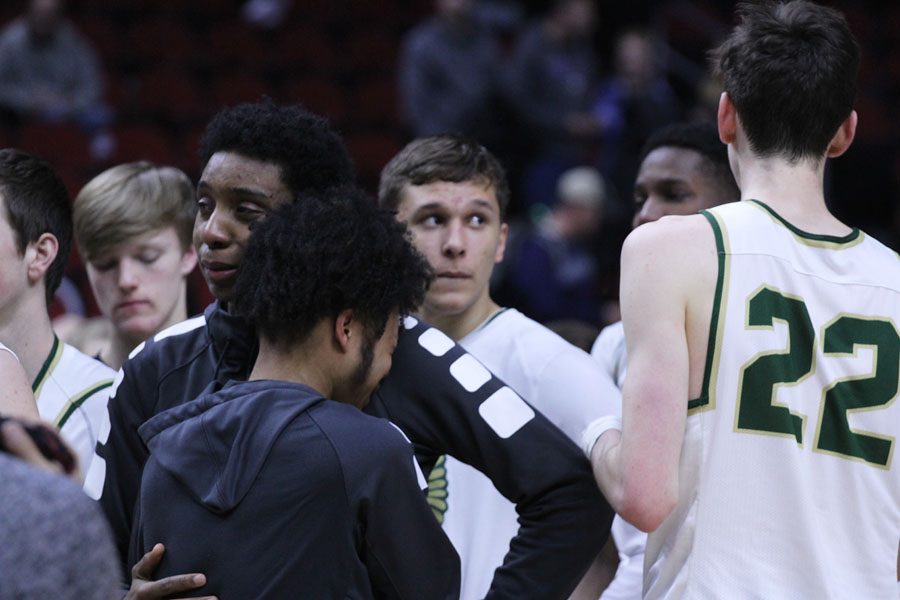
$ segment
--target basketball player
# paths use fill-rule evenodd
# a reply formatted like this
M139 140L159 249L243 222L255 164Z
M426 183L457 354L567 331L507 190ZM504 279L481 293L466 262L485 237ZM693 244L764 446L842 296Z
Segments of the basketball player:
M835 219L827 210L823 190L825 159L840 156L852 143L858 118L852 107L860 53L841 13L803 0L784 3L741 6L739 24L714 55L726 87L717 111L720 137L726 144L743 201L714 208L697 216L669 217L636 229L623 246L621 299L628 353L622 433L607 431L592 448L592 460L598 481L620 516L649 532L644 583L645 597L895 598L897 549L900 538L900 473L892 461L900 420L897 398L900 361L900 259L881 244Z
M727 148L719 139L716 127L711 123L684 122L668 125L652 134L645 144L637 177L634 186L635 213L633 227L656 221L667 215L690 215L719 204L739 200L740 194L729 166ZM637 600L642 597L644 553L647 535L619 517L615 516L611 531L619 558L614 579L603 592L600 600ZM621 321L603 328L591 350L591 354L621 390L625 379L626 359L624 331Z
M380 205L397 211L397 218L408 224L417 248L428 260L436 275L417 314L455 340L555 424L571 440L578 443L587 424L619 412L619 394L611 379L602 373L587 354L515 309L499 307L490 296L489 281L495 264L502 260L507 230L504 220L510 193L503 169L495 157L474 140L449 134L415 139L391 160L382 172L379 194ZM479 600L489 592L496 568L501 566L520 527L514 504L499 494L488 477L450 456L432 474L429 493L435 502L437 516L460 555L462 566L461 600ZM579 581L574 577L563 586L542 582L540 588L531 588L527 598L566 598ZM561 547L559 552L545 555L545 564L561 567L572 559ZM526 407L509 405L502 414L502 421L515 424ZM597 539L606 539L607 531L596 531ZM596 600L599 589L588 595Z
M207 308L204 315L173 326L137 347L121 369L84 489L103 506L122 556L127 555L135 504L148 451L136 431L148 418L234 380L245 380L251 372L258 350L256 330L243 318L228 311L231 296L252 226L277 206L351 180L354 173L343 142L324 120L298 107L262 102L225 108L208 124L202 150L205 164L198 186L194 240L204 278L217 301ZM390 419L411 439L422 470L428 473L440 455L453 455L487 475L504 496L516 503L522 523L503 566L495 572L490 598L549 597L541 590L565 586L578 577L601 549L613 514L602 498L585 459L538 411L523 412L515 423L503 419L503 409L526 406L520 397L489 371L470 368L476 361L437 329L414 319L406 319L395 350L392 367L364 410L370 414ZM203 574L171 575L152 582L154 569L163 559L162 545L154 545L133 571L130 598L160 598L205 585ZM547 560L565 551L566 560Z

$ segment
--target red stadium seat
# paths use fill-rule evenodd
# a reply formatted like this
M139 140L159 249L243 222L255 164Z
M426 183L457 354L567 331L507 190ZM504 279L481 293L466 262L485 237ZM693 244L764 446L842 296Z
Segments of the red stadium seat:
M221 75L213 79L211 86L212 97L217 107L229 106L245 102L253 102L258 101L264 96L273 93L265 82L257 76L247 73L237 73L235 74Z
M197 85L196 80L183 70L163 67L146 72L141 78L135 100L137 108L143 116L159 117L171 120L183 125L206 120L216 108L205 100L203 90Z
M128 36L128 45L133 51L138 62L147 65L159 65L165 63L176 63L180 65L199 62L203 55L201 51L194 45L194 36L189 33L183 24L165 19L160 18L143 21L139 21L130 28Z
M89 166L92 162L89 151L89 136L76 125L65 123L58 124L26 123L21 127L20 144L22 149L45 159L58 169L67 167L78 168Z
M347 104L344 92L341 87L326 79L318 78L306 78L302 79L289 81L284 87L282 96L285 101L302 103L308 110L326 117L335 123L340 124L345 119L347 111Z
M402 144L396 136L389 134L364 134L348 135L346 139L347 148L356 167L361 183L369 189L374 189L374 185L377 181L381 171L387 162L401 150Z
M378 31L362 31L351 36L347 40L345 50L346 54L345 63L346 67L356 72L367 73L378 71L387 73L393 72L397 59L398 51L397 38Z
M272 61L278 64L288 72L295 72L299 69L320 73L329 73L338 65L337 53L331 40L327 35L320 31L304 25L282 30L278 37Z
M399 101L395 83L391 77L375 77L358 82L353 96L354 100L349 114L355 125L362 127L373 127L396 126L400 122L398 105Z
M265 65L267 56L265 47L259 33L245 24L235 22L211 27L206 36L204 48L213 65L219 65L230 67L236 65L258 68Z
M116 140L116 148L112 162L116 164L141 160L145 160L162 165L177 165L172 140L157 127L141 124L126 124L115 127L114 136Z

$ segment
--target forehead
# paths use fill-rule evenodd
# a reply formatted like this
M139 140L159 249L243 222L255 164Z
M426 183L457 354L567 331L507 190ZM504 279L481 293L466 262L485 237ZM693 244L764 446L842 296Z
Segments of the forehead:
M111 246L100 248L96 253L97 256L101 256L124 255L134 251L150 247L163 249L170 248L181 248L182 244L175 228L173 225L166 226L146 231L141 234L130 237L128 240Z
M702 179L706 179L705 159L699 152L685 148L669 146L662 146L651 151L645 158L641 164L638 175L638 183L650 184L655 180L666 180L692 182Z
M439 206L448 210L461 209L473 204L480 205L499 213L499 204L494 187L490 184L480 181L450 182L444 180L421 185L408 185L404 187L400 195L399 211L413 211L424 206Z
M276 164L262 161L231 152L216 152L208 161L200 178L200 183L209 187L226 189L246 189L269 196L290 194L281 176L281 167Z

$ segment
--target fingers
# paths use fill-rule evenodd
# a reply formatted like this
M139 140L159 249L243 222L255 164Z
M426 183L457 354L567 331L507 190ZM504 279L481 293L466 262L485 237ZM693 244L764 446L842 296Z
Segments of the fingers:
M206 579L204 575L200 574L187 574L183 575L175 575L156 581L147 581L141 582L139 591L135 598L141 600L153 600L165 598L177 593L189 591L205 585ZM207 596L203 598L213 598Z
M157 543L151 550L144 554L138 562L132 567L132 579L151 580L163 556L165 549L163 544Z
M0 433L3 437L4 445L9 453L34 466L58 474L63 474L62 466L55 462L46 459L37 446L20 423L8 419L0 428Z
M157 581L151 581L165 551L164 545L158 543L137 562L132 569L132 582L130 591L126 597L130 600L156 600L171 596L173 594L190 591L206 584L206 576L197 573L171 576ZM215 600L214 596L204 596L184 600Z

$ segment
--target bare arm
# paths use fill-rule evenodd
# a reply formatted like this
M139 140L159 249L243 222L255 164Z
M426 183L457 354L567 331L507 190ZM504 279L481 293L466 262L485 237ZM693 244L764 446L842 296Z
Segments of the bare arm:
M690 369L686 325L688 297L703 247L697 238L705 224L696 218L675 220L670 219L640 227L631 234L623 247L621 297L623 322L627 344L628 374L623 391L623 432L610 431L602 435L593 448L591 457L595 475L603 492L620 515L640 529L650 531L656 529L674 508L678 497L678 469L686 419Z

